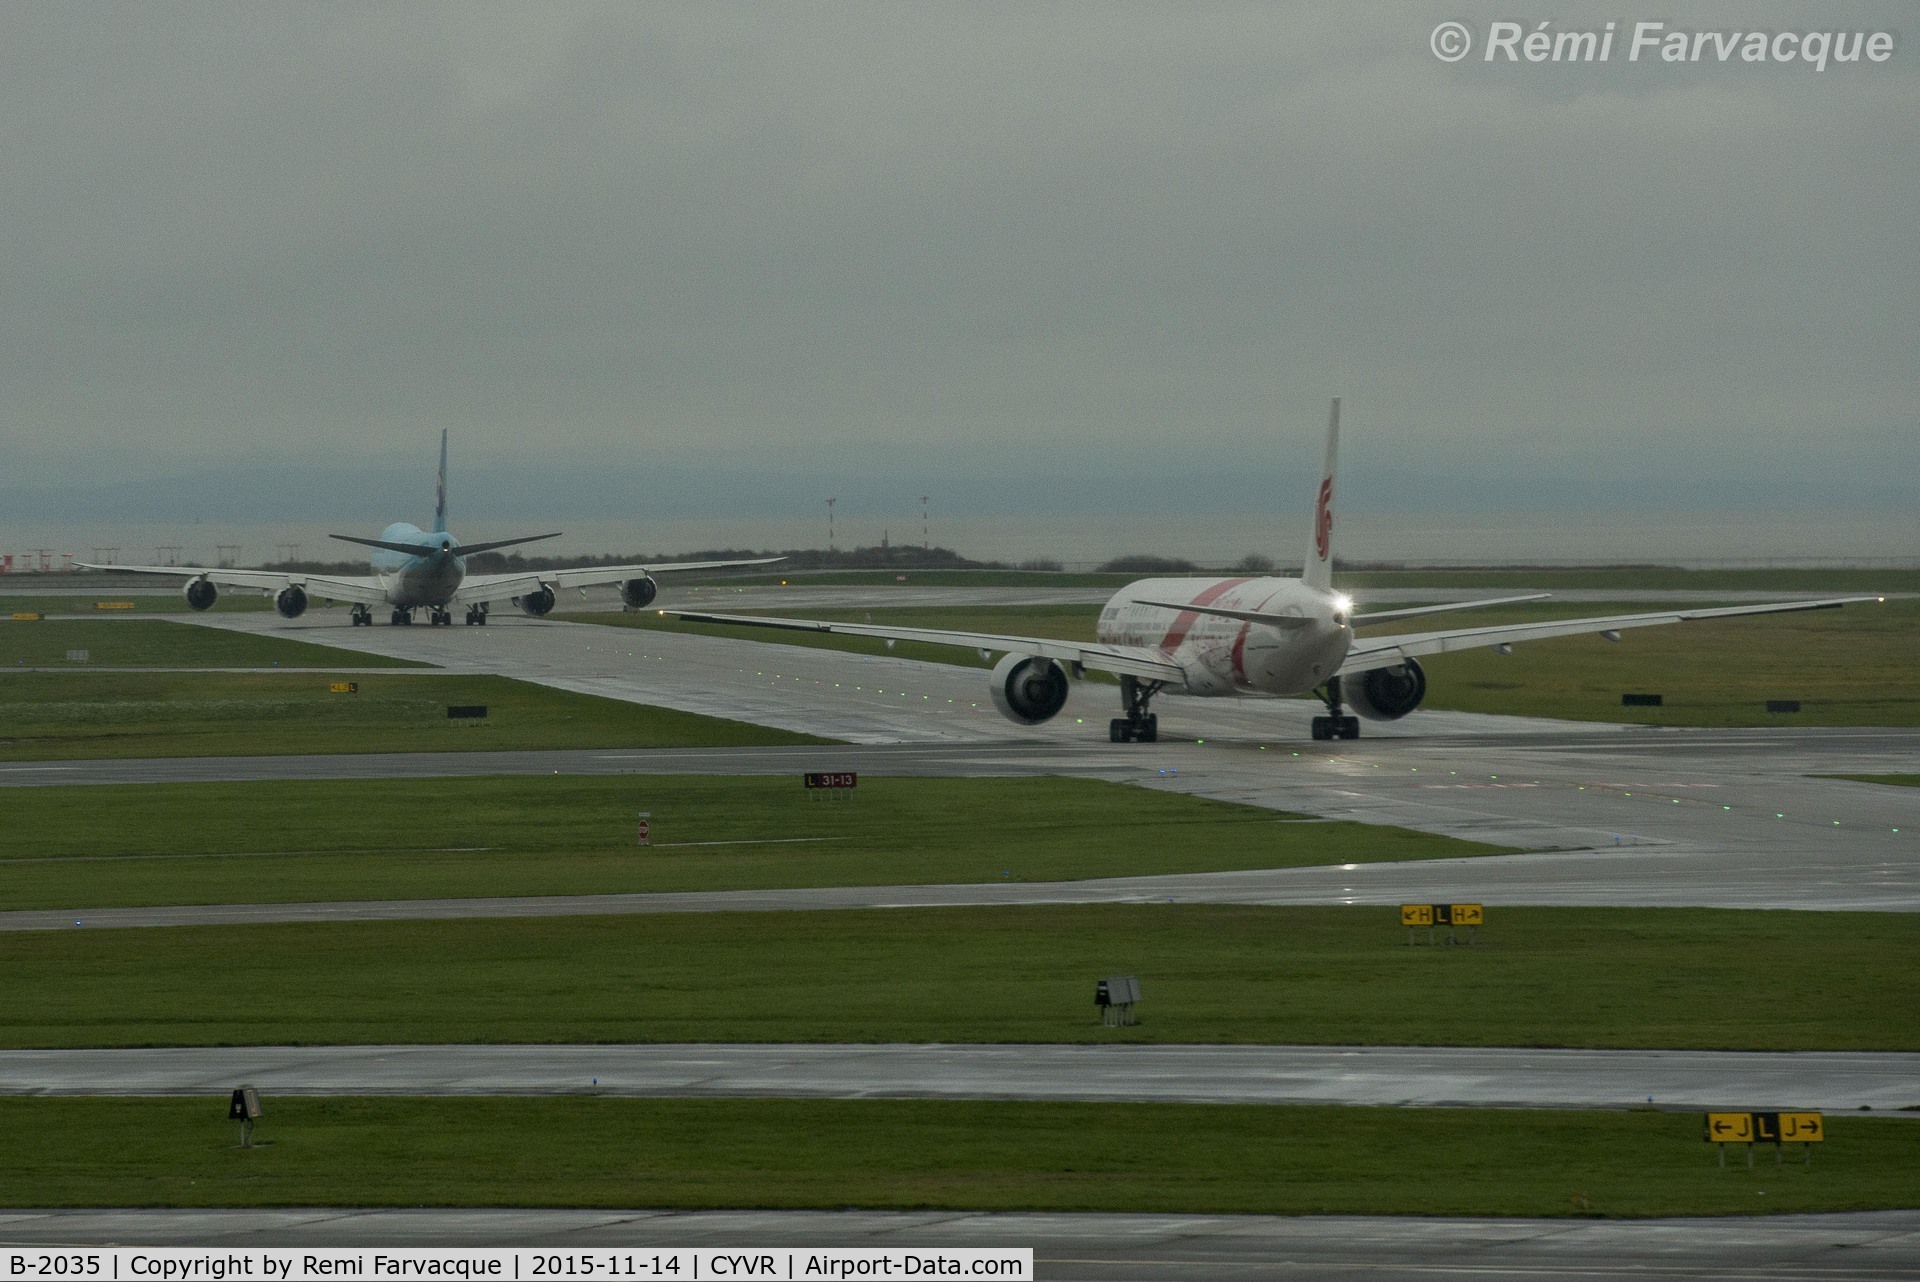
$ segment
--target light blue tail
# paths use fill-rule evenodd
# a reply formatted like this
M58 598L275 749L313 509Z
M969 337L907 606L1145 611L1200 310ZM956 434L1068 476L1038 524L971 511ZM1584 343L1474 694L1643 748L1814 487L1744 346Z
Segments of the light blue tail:
M447 529L447 464L448 432L443 427L437 479L434 533L444 533Z

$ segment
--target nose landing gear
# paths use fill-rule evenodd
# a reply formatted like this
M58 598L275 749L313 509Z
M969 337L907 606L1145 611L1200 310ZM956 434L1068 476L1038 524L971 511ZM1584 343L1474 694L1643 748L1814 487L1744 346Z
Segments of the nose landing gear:
M1120 680L1122 701L1126 716L1110 721L1110 743L1137 742L1148 743L1157 742L1157 715L1148 712L1149 700L1164 687L1165 682L1153 681L1143 682L1132 675L1121 675Z

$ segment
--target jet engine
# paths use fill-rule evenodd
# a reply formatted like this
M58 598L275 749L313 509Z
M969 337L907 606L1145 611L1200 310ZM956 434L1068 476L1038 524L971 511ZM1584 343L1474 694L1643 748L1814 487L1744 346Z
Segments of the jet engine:
M1031 725L1046 721L1060 712L1067 701L1069 688L1067 675L1059 663L1049 659L1009 653L994 667L990 680L990 693L995 706L1008 719L1021 724Z
M624 581L620 587L621 598L627 607L639 609L651 604L657 595L657 584L649 577L644 576Z
M552 587L544 584L535 592L513 598L514 603L528 615L536 618L543 617L553 610L555 603L555 595Z
M277 594L275 601L275 608L282 617L290 619L299 617L308 608L308 596L300 586L290 585Z
M1426 691L1424 672L1415 659L1407 658L1398 666L1376 668L1355 676L1340 678L1340 693L1346 704L1357 714L1372 720L1387 721L1400 719L1421 705Z
M215 603L219 595L217 586L205 578L194 578L187 581L183 588L186 603L195 611L204 611L210 609Z

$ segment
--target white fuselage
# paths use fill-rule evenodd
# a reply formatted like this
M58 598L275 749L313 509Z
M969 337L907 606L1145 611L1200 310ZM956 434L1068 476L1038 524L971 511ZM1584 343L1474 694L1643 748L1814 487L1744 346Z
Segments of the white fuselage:
M1188 578L1145 579L1131 583L1111 597L1100 614L1096 636L1103 643L1153 648L1183 668L1186 680L1183 693L1206 696L1246 694L1289 695L1311 691L1336 673L1352 641L1351 602L1339 593L1313 588L1294 578L1260 577L1207 580ZM1146 601L1190 604L1300 618L1300 626L1283 626L1142 604Z
M411 556L388 549L376 548L370 557L370 566L385 590L390 603L403 609L423 607L444 608L464 580L465 559L457 555L459 542L446 532L430 533L403 522L391 525L382 532L382 541L448 549L421 556Z

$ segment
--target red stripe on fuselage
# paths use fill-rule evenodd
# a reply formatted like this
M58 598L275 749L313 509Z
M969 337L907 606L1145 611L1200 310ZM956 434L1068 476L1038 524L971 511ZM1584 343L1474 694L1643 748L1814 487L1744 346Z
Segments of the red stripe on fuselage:
M1182 611L1164 636L1159 647L1162 652L1170 657L1184 641L1194 625L1201 616L1191 611ZM1211 605L1228 591L1251 580L1246 577L1221 581L1206 588L1190 600L1191 605Z

